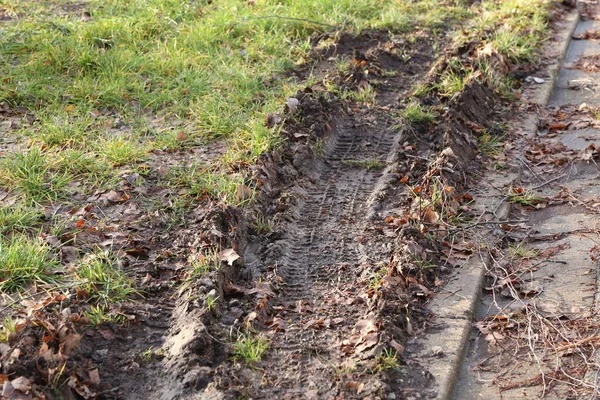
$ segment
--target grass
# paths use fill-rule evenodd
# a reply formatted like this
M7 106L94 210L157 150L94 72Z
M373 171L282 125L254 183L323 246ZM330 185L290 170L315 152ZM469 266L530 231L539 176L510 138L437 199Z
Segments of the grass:
M249 202L253 197L254 193L250 188L246 187L244 179L241 175L229 174L223 171L214 172L205 166L198 164L193 164L189 166L176 168L172 169L166 177L166 181L174 187L180 189L180 193L194 198L203 197L209 197L218 201L231 205L242 205Z
M388 274L388 269L385 265L379 268L379 269L375 271L369 280L369 282L368 286L369 290L375 291L379 289L383 282L384 277Z
M15 321L11 318L5 318L0 326L0 342L4 343L8 342L10 335L16 333L16 325Z
M549 21L548 0L536 0L525 2L518 0L505 0L496 2L484 2L473 8L472 18L457 36L456 41L460 43L468 43L476 40L479 45L473 57L455 57L447 60L447 65L439 71L435 80L427 84L417 84L413 90L413 96L419 98L433 92L451 98L462 90L471 79L482 80L504 97L510 99L514 98L513 91L513 83L506 74L513 68L520 66L526 67L539 61L540 53L538 49L549 37L548 21Z
M206 299L206 307L209 312L213 311L215 308L219 299L219 296L215 297L207 296Z
M108 307L112 304L121 302L126 300L131 296L138 293L131 282L124 273L117 257L105 251L99 251L85 255L75 267L73 271L73 277L77 291L83 294L88 298L104 308Z
M208 272L218 269L221 263L219 252L221 251L217 248L207 250L203 253L197 253L190 255L189 260L192 268L191 273L190 271L191 276L200 276L205 274Z
M261 234L265 234L271 231L273 227L273 224L269 223L264 215L259 215L256 219L255 223L253 224L253 228L256 233Z
M39 209L32 207L28 207L21 204L17 204L13 206L0 206L0 234L13 232L30 230L34 226L39 223L43 216L43 214Z
M244 361L247 363L254 363L259 362L270 345L270 342L265 338L259 335L256 335L249 333L239 334L236 341L232 344L233 353L233 357Z
M57 259L53 256L48 246L40 241L30 239L20 234L16 234L7 239L0 238L0 264L2 267L0 270L0 291L5 291L10 292L23 290L29 284L54 282L58 279L55 275L60 269L60 264Z
M519 204L526 207L534 207L538 204L543 203L544 199L535 195L531 189L519 188L512 188L507 194L508 201L515 204Z
M90 321L90 326L95 327L104 323L121 323L125 322L125 317L121 315L111 314L108 307L99 305L98 306L90 305L90 311L86 311L85 314Z
M388 370L393 369L398 369L400 366L398 359L398 355L396 350L392 349L387 349L377 356L375 360L376 364L375 367L375 371L379 372Z
M481 153L487 156L492 156L497 155L502 153L504 147L503 142L504 137L505 136L491 133L486 130L482 131L477 138L477 147Z
M90 304L86 315L95 325L116 318L111 306L138 294L116 255L75 240L72 216L109 190L122 190L123 174L139 173L148 186L133 188L130 201L121 204L134 213L136 201L160 204L144 217L150 226L156 221L171 230L195 223L188 214L204 199L222 206L244 206L251 202L258 184L247 177L248 167L281 143L280 126L266 127L265 116L282 110L286 100L306 85L289 70L313 64L313 38L330 35L320 46L335 45L342 33L356 34L365 30L389 29L395 41L405 41L409 48L423 39L423 33L444 32L462 42L459 31L467 32L465 43L477 35L513 64L536 61L535 48L546 39L545 0L486 2L424 0L406 1L388 0L258 1L253 4L236 0L188 2L183 0L87 1L81 4L92 18L83 20L80 11L63 14L64 1L2 1L2 8L13 20L2 21L0 106L20 119L20 128L12 133L19 139L14 148L0 148L0 195L9 194L0 206L0 290L19 291L30 285L64 282ZM484 60L470 66L459 60L443 71L433 86L418 87L421 96L437 92L453 97L474 75L474 68L488 71L480 77L510 90L510 83L496 76L497 64ZM250 362L259 361L270 344L265 338L250 333L239 336L233 346L234 357ZM85 233L146 229L142 219L120 221L121 226L110 223L110 206L95 206L91 217L96 225ZM200 275L219 267L218 252L210 251L190 258L191 274ZM332 88L343 101L371 104L375 108L375 87L367 86L358 91ZM60 245L76 246L76 254L86 254L80 260L59 261L56 250L35 237L60 237ZM431 108L410 102L402 117L414 122L429 123L436 121ZM443 187L436 192L422 195L422 202L439 209L444 203ZM346 160L347 164L371 170L385 167L380 160ZM223 146L199 162L197 155L215 143ZM272 228L265 219L256 221L256 232L265 233ZM400 54L401 63L412 63L409 52ZM341 73L350 71L345 60L337 63ZM322 139L315 142L315 152L324 153ZM444 43L431 43L435 49L450 43ZM49 211L57 218L43 219Z
M509 245L508 250L509 255L513 258L532 259L536 257L541 252L537 249L528 249L522 244L524 243L520 243L516 245Z
M71 179L68 175L58 172L48 158L46 153L36 147L32 147L27 152L11 154L0 160L0 174L4 179L0 180L0 186L17 191L27 204L34 204L41 203L45 201L53 201L66 194L65 190L67 185Z
M385 168L386 164L385 162L375 158L371 158L366 160L342 160L342 164L347 166L363 168L369 170L376 170Z
M425 124L434 122L436 118L435 114L418 103L411 103L402 111L401 115L404 119L410 122L420 124Z
M140 162L145 160L147 151L143 146L136 142L119 137L120 138L114 138L101 140L98 144L98 153L109 163L113 166L116 167L128 164Z
M79 146L103 125L113 125L118 120L129 126L139 124L132 133L136 136L154 127L144 115L153 114L174 121L184 121L186 132L195 132L202 138L232 137L237 147L233 159L253 160L271 144L275 132L265 130L261 123L265 114L279 109L283 99L294 93L297 87L293 79L285 77L285 70L309 60L310 36L341 25L354 33L367 28L386 28L405 33L429 27L434 28L472 15L467 7L448 4L441 8L435 0L401 3L391 0L368 0L358 3L347 0L303 1L283 3L267 1L250 6L231 0L211 4L150 0L131 3L124 0L105 2L93 0L86 3L86 9L94 18L84 22L78 16L60 17L52 12L56 2L33 3L23 2L12 3L9 13L19 17L19 22L5 24L0 49L6 56L0 65L6 83L0 88L0 100L13 107L24 107L44 118L22 133L40 140L49 146ZM176 148L186 145L163 136L147 142L148 148ZM372 91L366 90L346 94L358 102L372 101ZM300 20L275 17L282 15Z

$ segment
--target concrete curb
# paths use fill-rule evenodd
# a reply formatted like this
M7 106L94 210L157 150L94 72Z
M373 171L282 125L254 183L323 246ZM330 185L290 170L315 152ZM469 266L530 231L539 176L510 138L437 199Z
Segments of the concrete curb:
M435 379L434 387L438 400L451 400L455 384L458 378L472 328L473 315L482 290L486 270L485 266L491 261L489 255L485 254L481 259L474 255L462 266L456 278L448 283L444 288L430 303L429 308L436 316L436 331L431 329L421 337L415 338L412 345L419 350L414 353L419 360L423 360L424 366ZM571 37L579 21L579 11L575 10L566 16L565 28L557 37L559 55L554 63L547 68L551 77L537 87L531 102L541 106L546 106L552 97L554 86L559 74L561 65L566 55ZM510 204L497 204L501 200L490 197L483 205L484 210L497 209L496 218L501 219L507 218L510 212ZM535 132L537 129L538 117L532 116L522 121L521 129L525 132ZM507 183L514 181L518 175L506 176Z
M547 106L554 92L554 88L563 62L565 58L572 36L580 20L579 12L576 10L568 14L565 20L565 29L557 36L558 42L558 56L554 63L548 67L548 72L550 76L544 83L537 86L536 92L532 100L533 103L543 106Z

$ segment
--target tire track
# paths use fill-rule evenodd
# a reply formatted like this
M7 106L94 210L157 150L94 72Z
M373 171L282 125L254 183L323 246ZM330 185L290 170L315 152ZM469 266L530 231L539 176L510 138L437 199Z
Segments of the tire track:
M331 300L335 295L354 290L360 265L368 261L369 251L359 242L369 224L369 199L377 195L381 180L385 175L385 168L367 168L368 162L374 160L384 165L392 153L397 151L397 144L402 136L399 131L388 127L375 132L352 115L345 115L333 121L332 134L324 145L324 157L315 166L318 178L315 183L306 188L307 195L291 214L295 217L283 228L287 234L278 244L277 273L285 283L283 291L274 299L275 305L284 309L282 315L288 322L288 327L284 333L273 337L269 353L263 365L277 365L285 371L265 380L269 382L260 391L259 398L305 398L303 394L310 387L318 388L319 395L337 392L331 373L332 367L343 362L344 354L339 351L342 341L346 339L357 321L367 316L370 308L362 301L352 302L347 298L341 302ZM344 329L313 329L311 321L328 321L338 318L344 320ZM390 254L379 253L377 259L386 260Z

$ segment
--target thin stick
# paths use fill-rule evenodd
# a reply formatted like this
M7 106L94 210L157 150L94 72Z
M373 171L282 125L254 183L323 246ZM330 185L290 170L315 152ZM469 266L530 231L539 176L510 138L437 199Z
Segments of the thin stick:
M517 156L516 158L527 168L536 179L540 182L542 181L538 174L533 171L533 170L526 161L521 158L522 157Z
M558 176L542 183L531 188L531 190L535 190L547 185L562 178L566 176L565 174L562 174Z
M520 219L516 220L501 220L481 221L472 223L466 226L461 228L451 229L447 230L453 234L459 232L470 229L471 228L482 225L495 225L508 224L528 222L530 220L526 219Z
M593 336L588 336L588 337L573 343L559 347L554 350L555 353L573 348L579 347L581 345L592 342L596 341L600 341L600 336L598 335L591 335Z

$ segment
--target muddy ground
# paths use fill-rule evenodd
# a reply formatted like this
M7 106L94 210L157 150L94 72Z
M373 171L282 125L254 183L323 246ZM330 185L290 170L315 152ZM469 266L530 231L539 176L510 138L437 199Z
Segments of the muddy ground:
M139 213L134 201L123 196L130 184L125 179L123 193L98 195L98 205L79 211L88 216L113 207L111 214L130 222L117 236L88 232L98 244L108 239L121 240L128 269L141 281L145 296L120 308L127 324L107 323L93 329L81 329L66 312L77 297L54 299L40 307L40 313L62 310L53 321L59 332L53 340L43 340L55 353L40 353L38 345L45 331L34 324L2 346L3 373L28 376L44 398L164 399L189 398L223 399L246 398L360 398L403 399L436 397L428 385L434 379L406 349L408 337L425 331L433 323L426 302L442 288L456 261L447 256L449 221L470 219L471 188L490 160L477 149L478 137L484 132L502 133L511 104L479 80L470 80L461 92L449 97L433 90L418 99L407 100L419 82L434 83L449 66L446 61L453 56L467 60L478 55L478 42L451 48L436 45L448 42L445 32L423 32L416 42L408 42L379 31L367 31L358 36L342 35L336 45L314 52L314 64L297 73L301 80L310 70L322 77L334 77L339 86L359 94L371 89L376 94L377 107L331 94L319 81L298 93L291 102L267 123L281 123L284 146L264 156L247 173L247 186L256 185L258 196L249 207L224 209L208 202L200 204L188 216L186 229L164 230L169 221L156 221ZM175 291L169 282L181 277L180 269L189 254L224 248L220 269L190 280ZM270 345L261 360L250 364L232 356L237 341L245 337L260 337ZM435 120L410 121L403 112L414 101L435 112ZM55 388L48 384L60 372L50 366L60 354L67 354L68 382ZM351 58L352 70L341 73L330 60L333 55ZM531 71L510 71L522 84ZM388 368L389 354L402 368ZM553 18L560 19L563 8L557 8ZM9 361L18 350L19 362ZM133 228L142 218L146 224Z

